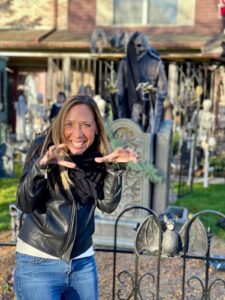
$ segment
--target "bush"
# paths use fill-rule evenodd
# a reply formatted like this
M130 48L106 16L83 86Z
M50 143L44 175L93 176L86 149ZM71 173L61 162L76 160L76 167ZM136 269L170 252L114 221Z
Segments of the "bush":
M225 170L225 156L223 155L219 155L217 156L213 156L209 157L209 163L210 167L213 167L214 169L214 171L219 172L224 172Z

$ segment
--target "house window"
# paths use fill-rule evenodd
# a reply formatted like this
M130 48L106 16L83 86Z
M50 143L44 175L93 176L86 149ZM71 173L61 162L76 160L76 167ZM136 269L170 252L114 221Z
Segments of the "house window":
M148 24L155 25L161 24L163 25L172 24L176 25L177 24L178 6L178 0L148 0Z
M141 0L137 1L135 0L114 0L114 24L133 24L135 25L142 24L143 11L142 10L143 6L143 2L145 2L145 0Z
M114 0L114 24L122 25L125 24L137 25L141 24L143 25L147 24L154 25L159 25L176 24L177 20L178 0L138 0L140 1L132 0Z
M119 26L123 25L127 26L137 26L141 25L146 26L193 26L195 19L195 14L196 0L137 0L97 0L97 6L96 21L97 25L106 26L110 26L114 25Z

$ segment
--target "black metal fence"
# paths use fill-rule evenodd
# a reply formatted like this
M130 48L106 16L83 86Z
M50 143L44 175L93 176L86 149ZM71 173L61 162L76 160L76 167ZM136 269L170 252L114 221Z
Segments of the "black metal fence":
M212 239L213 234L210 229L200 228L204 231L197 231L197 235L190 237L193 226L197 220L207 215L211 215L217 218L221 218L225 220L225 215L217 211L207 210L199 212L192 216L184 225L184 230L178 231L183 240L182 249L172 255L165 255L163 241L165 229L162 225L162 221L153 210L140 206L134 206L125 209L119 215L115 221L114 234L114 245L113 249L105 249L105 251L113 252L112 271L112 292L108 299L132 300L163 299L195 299L209 300L216 299L224 299L225 295L225 272L220 272L225 270L225 256L211 253ZM146 250L138 253L136 245L133 249L118 249L117 245L118 225L122 217L130 210L144 210L147 214L145 220L152 217L158 229L156 234L147 227L144 238L146 245ZM131 255L128 267L124 268L123 264L118 264L118 256L124 256ZM157 250L155 253L151 253L152 246L150 242L152 233L156 240ZM15 242L0 242L0 247L9 246L15 246ZM140 233L139 227L145 222L140 222L134 230ZM170 282L162 283L162 278L166 275ZM195 267L193 271L190 270L189 262L191 261ZM204 251L202 255L199 255L199 249ZM174 274L178 272L178 281ZM201 234L203 239L198 240ZM163 270L166 265L168 270Z
M194 214L184 225L183 236L183 244L182 251L176 257L168 259L176 259L175 263L180 264L180 271L181 277L180 284L174 281L174 285L169 287L170 293L164 290L168 288L160 284L161 276L165 272L163 270L165 259L163 252L163 233L164 229L159 225L159 229L158 250L155 256L156 262L154 265L155 270L148 270L143 273L143 265L140 264L140 259L144 256L148 260L155 255L139 255L133 251L123 251L123 253L134 253L134 265L132 273L128 269L118 270L117 261L117 256L120 251L117 250L117 227L120 220L127 211L134 209L142 209L147 211L153 216L160 225L161 221L157 216L154 211L140 206L135 206L126 209L120 213L115 222L114 244L113 267L113 275L112 300L120 299L123 300L135 299L133 300L156 299L201 299L203 300L218 299L218 293L222 300L225 296L225 273L217 270L225 271L225 256L211 254L211 250L212 234L209 228L205 232L197 232L197 236L190 238L190 231L195 221L201 217L208 214L225 219L225 215L217 211L207 210ZM188 264L189 261L202 261L200 276L197 271L190 272ZM199 234L204 234L204 246L197 241ZM198 247L203 248L204 255L199 255ZM170 277L173 277L175 270L169 268ZM145 238L147 239L152 233L148 231ZM192 250L193 254L189 254L190 247L194 248ZM218 292L218 285L220 285L220 291ZM211 272L214 267L215 272ZM215 287L217 291L214 295ZM148 289L147 295L146 288Z

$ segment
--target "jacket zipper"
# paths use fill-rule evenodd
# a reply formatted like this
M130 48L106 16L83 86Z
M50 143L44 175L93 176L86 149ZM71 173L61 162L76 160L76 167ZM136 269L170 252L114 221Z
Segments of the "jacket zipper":
M71 215L70 224L72 223L72 224L69 228L67 237L63 250L62 249L61 255L60 257L62 258L64 253L65 253L68 246L69 242L71 239L72 230L74 225L75 220L76 208L76 204L74 199L73 198L72 205L72 211ZM75 231L74 235L76 238L76 224L75 227ZM75 241L75 238L74 239Z

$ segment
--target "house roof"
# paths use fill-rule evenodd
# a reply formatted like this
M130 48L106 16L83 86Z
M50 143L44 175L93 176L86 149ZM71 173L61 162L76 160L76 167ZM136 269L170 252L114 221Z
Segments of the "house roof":
M221 48L223 42L224 44L225 40L225 34L220 34L212 36L211 36L203 46L202 48L202 52L205 53L217 53L219 48L221 52Z
M0 30L0 50L7 49L29 49L27 48L34 49L47 49L50 47L57 49L62 49L69 48L67 49L76 48L80 48L84 47L88 48L90 45L90 35L86 35L82 34L72 33L68 31L54 31L53 29L48 31L46 30Z
M48 31L46 30L0 30L0 54L10 50L12 52L24 51L41 52L52 52L56 51L61 52L88 52L91 47L91 39L92 37L90 33L76 33L64 30L61 31L52 29ZM225 35L222 34L218 35L182 34L170 34L160 34L148 36L152 46L159 50L162 56L166 58L179 57L183 58L188 57L215 59L219 59L221 55L221 44L225 39ZM109 44L105 44L101 55L125 55L122 53L113 53L112 49Z

